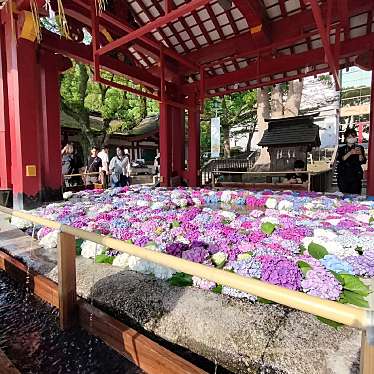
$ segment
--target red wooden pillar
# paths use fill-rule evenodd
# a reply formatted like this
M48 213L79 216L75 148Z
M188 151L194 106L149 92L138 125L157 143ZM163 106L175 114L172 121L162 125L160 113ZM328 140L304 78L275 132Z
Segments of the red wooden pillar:
M5 35L4 26L0 23L0 188L7 189L11 187L11 159L10 136L9 112L8 101L7 69L6 58Z
M190 187L194 187L199 186L200 182L199 170L200 168L200 111L199 106L196 102L195 97L189 105L188 112L188 178Z
M172 125L171 123L172 131L172 139L173 167L172 165L173 174L183 177L184 170L185 166L185 133L184 114L184 110L180 108L174 107L168 107L171 113Z
M170 112L168 109L168 105L164 102L160 102L160 128L159 132L160 152L160 185L166 187L170 186L170 181L172 166L172 145L171 126L170 128L171 120Z
M17 209L34 207L40 203L41 191L41 183L40 140L41 136L40 125L40 101L39 68L37 64L36 49L36 44L22 39L16 39L15 32L11 24L9 13L5 26L5 40L7 63L7 72L10 132L11 148L11 167L13 191L13 207Z
M371 95L370 118L369 135L368 154L368 158L367 181L367 196L374 196L374 54L373 52L372 64L373 64L372 68L371 91Z
M59 74L71 66L70 60L58 55L55 55L47 51L42 50L40 58L41 65L40 70L41 98L41 116L43 151L41 154L41 163L42 193L43 201L52 201L61 199L62 176L61 163L61 151L60 103Z

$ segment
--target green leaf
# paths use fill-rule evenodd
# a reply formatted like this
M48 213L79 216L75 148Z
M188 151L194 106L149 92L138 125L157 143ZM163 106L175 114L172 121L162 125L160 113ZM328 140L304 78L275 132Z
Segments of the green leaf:
M249 251L248 252L242 253L237 256L237 260L240 261L248 259L252 257L253 255L253 253Z
M222 285L218 285L212 289L212 292L219 294L223 293L222 292L223 285L222 287Z
M276 227L276 225L270 222L264 222L263 224L262 222L261 228L262 232L268 235L271 235L275 229Z
M344 289L347 290L351 291L358 294L362 296L368 296L368 295L370 291L369 287L362 282L358 277L348 274L340 274L344 281Z
M308 271L312 269L312 267L307 263L303 261L298 261L297 264L300 269L303 273L305 275L306 275Z
M132 240L130 239L123 241L128 244L133 244Z
M317 316L316 317L317 319L323 323L332 327L337 330L344 325L342 323L336 322L332 320Z
M328 254L327 250L322 246L313 242L309 244L308 249L309 254L316 259L320 260L321 259Z
M114 260L114 256L109 256L103 253L104 254L97 255L95 259L95 263L103 263L112 264Z
M357 246L355 249L355 250L359 255L363 255L364 252L363 251L362 247Z
M180 223L177 221L173 221L172 226L173 228L177 228L180 227Z
M344 303L351 304L359 307L368 308L369 306L368 302L363 296L356 293L348 290L344 290L342 294L341 299L339 302Z
M370 225L373 221L374 223L374 216L371 216L369 219L369 223Z
M341 276L342 275L335 272L330 270L330 271L338 281L340 283L344 286L344 278Z
M274 304L274 302L264 298L258 297L257 296L257 301L261 302L259 303L268 304Z
M83 242L83 239L76 239L76 253L77 255L81 255L81 246Z
M304 252L308 249L303 245L301 244L299 247L301 255L302 254L304 254Z
M190 286L193 284L192 277L191 275L180 272L181 273L175 273L168 281L171 285L176 286L183 287Z

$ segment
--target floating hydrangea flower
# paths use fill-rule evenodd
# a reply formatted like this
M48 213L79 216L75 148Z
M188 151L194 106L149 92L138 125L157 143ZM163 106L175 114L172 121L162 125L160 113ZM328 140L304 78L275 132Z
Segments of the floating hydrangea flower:
M196 276L194 276L192 277L193 285L196 287L207 290L210 290L216 287L216 283L205 279L200 278Z
M325 299L334 300L338 300L342 291L342 286L332 274L320 268L316 268L308 271L305 278L301 283L302 290L306 293L312 296L316 296Z
M342 273L353 274L354 272L352 266L347 262L338 258L337 256L333 255L327 255L322 259L320 260L323 265L329 270L333 271L337 273Z
M270 283L294 290L300 289L301 279L301 273L296 264L290 260L284 257L280 257L264 256L261 260L262 265L261 276L262 280Z

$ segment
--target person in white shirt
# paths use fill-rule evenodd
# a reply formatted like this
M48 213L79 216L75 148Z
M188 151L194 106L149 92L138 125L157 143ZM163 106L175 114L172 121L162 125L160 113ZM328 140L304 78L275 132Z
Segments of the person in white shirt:
M109 169L111 174L111 185L114 189L114 187L122 187L128 185L128 180L127 173L129 161L129 158L124 156L122 147L116 147L116 155L111 160L109 165Z
M129 187L131 180L131 166L129 150L127 149L125 149L124 152L124 158L127 159L126 167L124 170L124 174L126 177L126 185L128 185Z
M106 186L108 184L109 166L109 154L108 156L109 151L109 147L106 145L105 144L102 148L102 150L98 153L98 157L102 160L103 181Z

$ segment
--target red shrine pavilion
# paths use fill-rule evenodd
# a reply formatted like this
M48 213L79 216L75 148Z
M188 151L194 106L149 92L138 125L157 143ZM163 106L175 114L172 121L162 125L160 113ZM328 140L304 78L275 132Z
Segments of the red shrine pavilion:
M161 181L164 186L169 186L171 174L185 178L191 187L199 184L199 120L200 108L205 98L261 87L326 72L330 72L339 87L338 70L354 65L370 70L374 65L374 0L229 0L107 0L103 11L103 1L93 0L15 0L2 0L0 32L0 107L0 188L12 188L15 208L29 207L41 200L57 198L61 187L60 146L59 74L72 65L67 57L93 65L96 80L127 91L160 101L160 129ZM49 8L57 12L62 7L70 37L66 38L42 28L40 42L30 29L30 19L37 11L41 17L47 16ZM374 196L374 114L372 109L370 133L368 193ZM106 70L125 76L144 88L138 90L105 80L100 74L100 70ZM185 170L184 139L184 115L188 115L188 168ZM84 29L92 35L91 45L83 44Z

